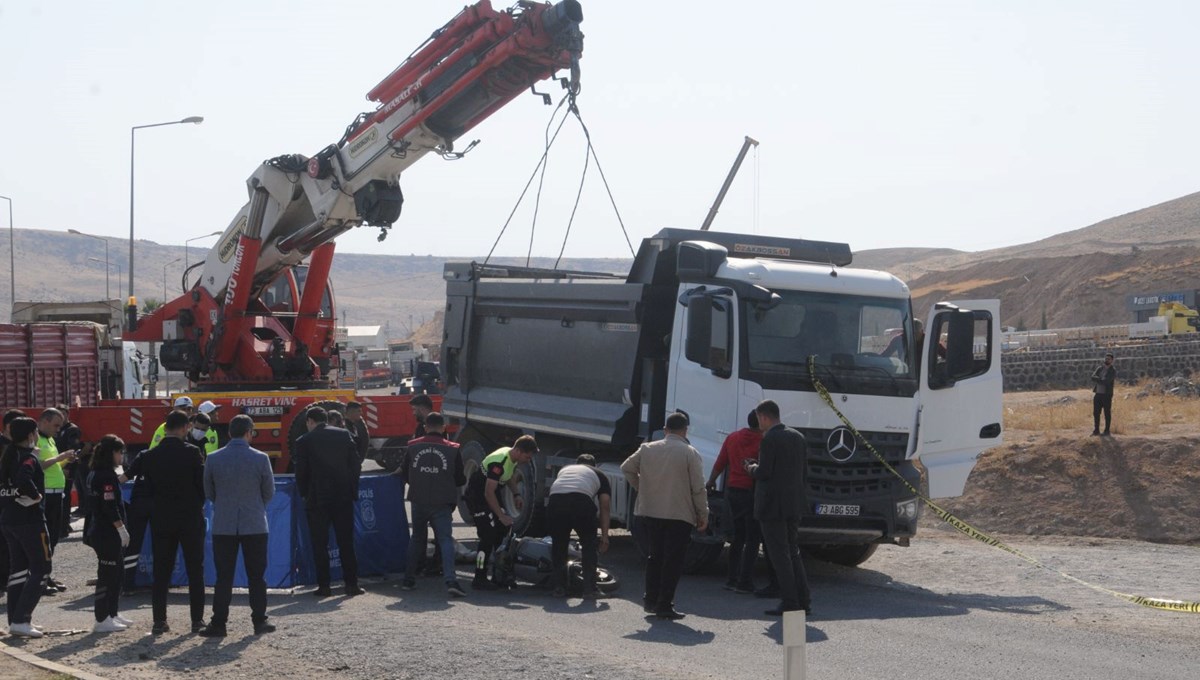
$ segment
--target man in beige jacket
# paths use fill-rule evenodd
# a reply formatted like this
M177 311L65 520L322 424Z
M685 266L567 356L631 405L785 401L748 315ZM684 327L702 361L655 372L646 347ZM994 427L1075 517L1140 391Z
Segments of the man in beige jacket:
M686 440L688 421L684 414L676 412L666 418L664 439L644 444L622 464L622 470L627 480L638 492L634 513L645 529L649 542L645 581L644 610L662 619L676 620L684 617L674 609L674 596L682 571L685 554L693 527L700 531L707 529L708 517L707 499L701 459L698 453Z

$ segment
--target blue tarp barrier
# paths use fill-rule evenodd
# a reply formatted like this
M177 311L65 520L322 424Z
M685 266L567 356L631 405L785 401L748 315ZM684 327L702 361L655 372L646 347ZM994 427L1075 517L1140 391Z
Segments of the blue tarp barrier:
M403 571L407 553L409 531L403 497L403 485L399 478L391 475L363 475L360 481L359 498L355 506L355 547L360 577ZM278 475L275 479L275 494L267 507L269 533L266 578L268 588L285 588L316 583L316 579L306 514L292 475ZM212 503L205 503L206 532L204 566L206 586L214 586L216 577L212 549L211 523ZM150 533L148 529L139 560L135 584L148 587L152 581L152 550ZM332 580L341 580L341 562L334 534L331 528L329 542ZM171 580L173 586L187 585L182 555L179 550ZM242 557L239 552L234 587L246 587L247 583ZM127 483L122 489L127 501L132 485Z

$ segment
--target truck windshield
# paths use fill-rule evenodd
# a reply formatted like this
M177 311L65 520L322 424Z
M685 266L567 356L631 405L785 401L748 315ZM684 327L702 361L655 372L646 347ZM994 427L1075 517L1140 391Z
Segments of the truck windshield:
M758 383L765 389L812 389L807 363L809 355L816 355L817 376L832 392L911 396L916 390L916 349L910 339L912 335L911 307L908 300L790 291L776 291L783 301L772 309L763 309L751 302L744 304L742 371L744 378Z

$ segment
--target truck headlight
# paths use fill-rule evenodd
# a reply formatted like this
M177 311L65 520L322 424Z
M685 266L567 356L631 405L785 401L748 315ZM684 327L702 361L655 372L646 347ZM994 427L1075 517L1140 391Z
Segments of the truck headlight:
M896 515L897 519L912 521L917 519L919 511L919 503L918 499L911 499L896 503Z

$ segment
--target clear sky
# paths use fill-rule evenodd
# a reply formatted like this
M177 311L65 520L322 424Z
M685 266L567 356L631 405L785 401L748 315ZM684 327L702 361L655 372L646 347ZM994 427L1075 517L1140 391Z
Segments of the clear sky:
M1200 63L1200 4L1190 2L911 0L903 2L646 2L585 0L582 113L632 239L637 240L665 226L699 227L745 135L763 142L740 173L713 228L846 241L855 249L914 246L976 250L1031 241L1199 190L1200 96L1194 68ZM322 2L311 0L128 2L0 0L0 119L4 153L0 168L0 194L14 197L16 227L83 231L120 237L129 235L129 127L199 115L206 122L137 132L137 236L169 244L225 227L246 200L244 180L263 159L285 153L311 154L336 140L357 112L374 109L364 94L463 6L461 0ZM402 178L406 209L386 243L376 244L374 230L360 230L338 240L341 251L466 256L486 254L540 155L551 108L523 95L459 141L483 140L464 161L424 158ZM585 145L570 122L552 152L533 249L535 255L557 255L582 167ZM566 255L629 256L593 165ZM530 211L523 210L499 246L501 255L524 254L530 243Z

